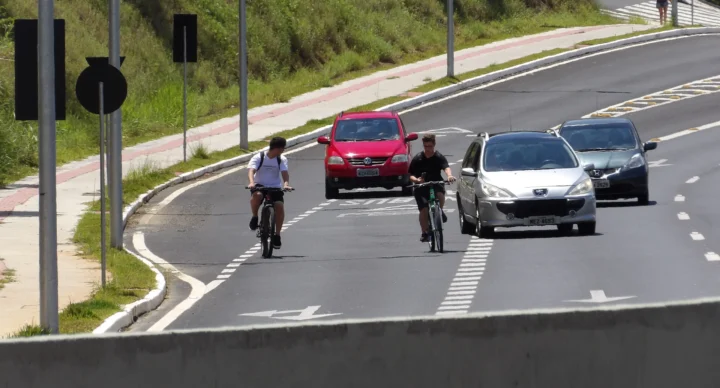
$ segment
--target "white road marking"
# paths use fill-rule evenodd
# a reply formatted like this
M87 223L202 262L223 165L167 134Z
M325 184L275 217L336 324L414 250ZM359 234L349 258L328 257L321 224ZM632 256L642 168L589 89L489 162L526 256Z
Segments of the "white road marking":
M686 181L686 183L690 184L694 183L699 180L699 176L695 176Z
M714 252L709 252L705 254L705 256L707 261L720 261L720 255L719 255Z
M682 195L678 194L678 196L677 194L674 200L677 202L683 202L685 201L685 197Z
M698 232L694 231L693 231L690 235L692 239L697 241L704 240L704 236Z
M689 220L690 218L688 214L684 212L681 212L677 214L679 220Z
M134 233L132 242L133 246L139 255L161 267L171 272L181 280L187 283L191 286L190 294L157 322L147 330L148 332L161 331L176 319L185 311L189 309L206 294L207 288L204 283L192 277L181 272L174 266L151 252L146 246L143 232L139 231Z
M461 262L446 294L444 301L442 301L436 312L436 315L448 315L448 307L456 306L457 310L456 314L462 314L467 313L472 303L478 285L483 275L487 259L483 258L470 258L480 256L487 257L487 254L479 255L477 254L481 249L483 253L488 253L492 244L492 240L478 240L473 237L468 244L465 256ZM483 245L483 247L475 247L478 243Z

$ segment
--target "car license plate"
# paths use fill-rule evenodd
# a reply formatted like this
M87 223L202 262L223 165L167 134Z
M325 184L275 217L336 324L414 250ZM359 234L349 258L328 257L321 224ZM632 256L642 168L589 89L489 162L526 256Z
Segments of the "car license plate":
M362 177L379 176L379 169L375 168L374 169L360 168L361 169L357 169L357 175L358 177Z
M594 188L599 189L605 188L609 188L610 187L610 183L608 180L604 179L593 179L593 184Z
M530 217L529 220L529 224L532 226L553 225L557 223L555 217L551 216L543 216L541 217Z

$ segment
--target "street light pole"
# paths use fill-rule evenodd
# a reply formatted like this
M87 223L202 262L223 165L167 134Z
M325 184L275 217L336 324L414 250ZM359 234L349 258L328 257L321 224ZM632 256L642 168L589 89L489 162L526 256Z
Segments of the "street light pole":
M453 0L447 0L447 77L454 77L454 11L454 7Z
M122 216L123 194L122 171L122 113L120 108L110 114L110 120L111 126L108 135L108 155L109 159L108 168L108 185L110 192L110 228L111 246L117 249L122 249L123 245L123 223ZM121 68L120 55L120 0L109 0L109 64L119 69Z
M240 148L244 150L249 150L248 139L248 103L247 98L248 94L247 65L247 36L246 32L247 28L246 15L246 0L239 0L239 46L240 44L239 57L240 85L240 114L239 121L240 143Z

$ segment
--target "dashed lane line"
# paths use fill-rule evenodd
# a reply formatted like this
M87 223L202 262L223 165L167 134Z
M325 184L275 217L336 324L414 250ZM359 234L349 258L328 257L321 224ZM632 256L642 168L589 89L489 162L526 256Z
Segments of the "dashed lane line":
M444 300L438 308L436 315L454 315L468 313L479 282L484 274L487 257L492 247L493 240L485 239L481 239L473 235L465 255L457 271Z
M700 233L696 231L694 231L690 233L691 238L696 241L700 241L705 239L703 235Z
M679 220L688 220L690 219L689 215L685 212L679 212L677 215Z
M696 182L700 179L699 176L695 176L691 178L686 181L686 183L691 184Z
M217 279L226 280L232 276L241 265L245 263L245 261L251 258L261 250L261 243L258 242L251 248L230 262L226 266L217 277ZM318 205L310 210L308 210L289 221L284 222L284 224L281 230L283 232L299 221L316 212L325 208L326 207L338 200L332 199Z

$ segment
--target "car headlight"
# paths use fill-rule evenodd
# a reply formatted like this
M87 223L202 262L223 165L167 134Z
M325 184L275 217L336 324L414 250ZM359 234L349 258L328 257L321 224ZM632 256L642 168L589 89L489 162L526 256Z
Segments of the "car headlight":
M344 164L344 163L343 159L339 156L331 156L328 160L328 164L331 165L340 165Z
M632 169L641 167L645 164L644 159L643 159L641 154L635 154L621 169L621 171L624 171Z
M409 161L408 160L408 156L405 154L396 154L398 155L394 155L391 161L391 162L396 163L400 163Z
M591 193L594 189L592 179L588 177L584 179L573 187L567 195L582 195Z
M513 196L507 191L503 189L488 183L482 182L481 187L482 192L487 196L493 198L509 198Z

